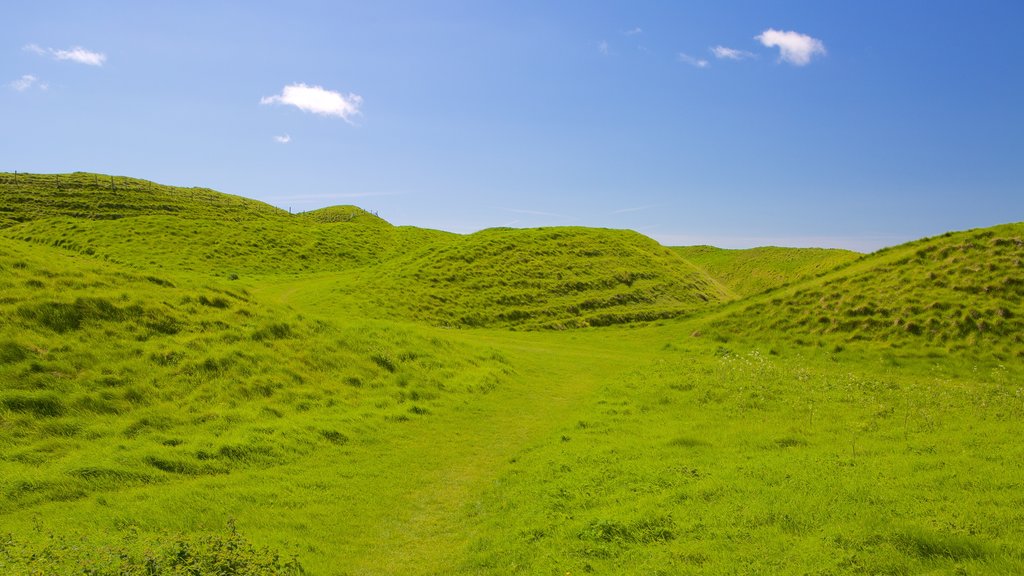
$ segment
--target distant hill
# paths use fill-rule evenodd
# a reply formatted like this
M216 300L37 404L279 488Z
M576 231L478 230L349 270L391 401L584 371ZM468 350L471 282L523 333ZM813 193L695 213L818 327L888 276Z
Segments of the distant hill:
M897 346L910 341L921 341L949 349L984 348L1001 355L1024 355L1024 223L1015 223L928 238L880 251L835 272L735 304L709 321L709 328L725 335L757 335L764 338L813 339L874 342Z
M862 255L851 251L835 249L764 247L737 250L717 248L710 246L671 247L676 253L704 270L721 284L736 298L742 298L821 274L857 259Z
M28 221L59 216L103 220L148 215L169 215L185 219L213 219L223 221L248 221L288 217L288 212L258 201L226 194L203 188L185 188L163 185L140 179L80 172L69 174L26 174L0 173L0 228Z
M292 215L261 203L210 191L169 187L138 180L81 173L70 175L17 175L0 175L6 218L0 237L54 247L149 271L186 272L233 279L242 275L277 276L303 274L288 291L289 295L343 304L363 317L410 319L439 325L568 328L670 318L712 306L729 298L728 292L704 272L645 236L629 231L584 228L494 229L465 236L411 227L397 227L355 206L338 206Z
M566 328L603 325L674 317L721 303L727 296L705 273L645 236L629 231L571 227L527 229L491 229L464 236L453 236L397 256L375 267L296 286L294 290L320 302L359 301L361 314L414 319L434 324L456 326L519 326L531 328Z

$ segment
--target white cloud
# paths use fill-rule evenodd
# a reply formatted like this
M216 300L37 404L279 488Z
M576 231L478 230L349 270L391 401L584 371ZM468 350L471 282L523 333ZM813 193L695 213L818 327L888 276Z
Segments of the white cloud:
M609 55L610 51L608 43L605 41L601 41L598 45L599 52L603 55Z
M814 55L818 54L823 55L827 53L823 42L810 36L792 31L782 31L769 28L754 38L767 47L779 47L781 60L797 66L803 66L808 64Z
M294 106L305 112L341 118L347 122L351 122L351 118L361 114L360 109L362 102L362 97L352 93L345 95L339 92L328 90L320 86L309 86L304 83L285 85L281 94L262 98L260 103L265 105L274 104L282 104Z
M741 50L726 47L724 46L718 45L710 48L711 51L716 58L721 59L741 60L754 57L753 53Z
M284 135L276 135L272 138L277 142L282 144L286 144L290 143L291 139L290 135L286 134Z
M624 32L625 35L630 36L641 34L643 33L643 29L639 27L635 27L631 29Z
M92 66L102 66L107 58L105 54L91 51L78 46L68 50L50 50L54 57L59 60L68 60L79 63Z
M684 53L679 53L677 57L679 61L690 65L699 68L706 68L711 64L705 59L699 59Z
M68 50L60 50L51 48L45 49L35 44L28 44L22 49L40 55L48 55L58 60L67 60L87 65L96 66L102 66L108 56L102 53L91 51L80 46L74 47Z
M20 78L9 83L10 87L16 91L23 92L31 88L39 79L33 75L27 74ZM43 90L45 85L40 85Z

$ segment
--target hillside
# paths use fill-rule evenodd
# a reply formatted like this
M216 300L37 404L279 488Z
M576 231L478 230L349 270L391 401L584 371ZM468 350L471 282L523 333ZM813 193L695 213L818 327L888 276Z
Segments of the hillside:
M194 273L225 279L253 276L279 276L263 288L276 285L292 294L358 312L362 317L417 320L437 325L475 327L573 328L669 318L706 308L728 298L728 294L705 273L652 240L634 232L583 228L492 229L465 236L411 227L397 227L354 206L338 206L292 215L254 201L207 191L160 186L143 181L115 178L113 187L103 188L109 177L81 173L72 175L17 175L2 181L8 220L0 236L30 242L144 270Z
M1003 357L1024 355L1024 303L1024 224L1016 223L927 238L875 253L839 270L739 304L709 321L708 327L728 335L756 335L803 340L823 338L830 340L884 342L896 347L913 341L953 350L987 351Z
M358 220L341 224L309 223L297 216L250 221L226 221L214 219L186 219L164 215L146 215L112 220L93 220L63 217L41 218L0 230L0 236L59 248L142 269L183 271L225 278L233 275L268 274L274 275L345 270L378 263L407 248L447 237L447 233L380 224L374 221L365 226Z
M509 368L494 351L419 335L417 331L360 321L338 326L260 301L242 287L201 282L183 276L146 275L67 255L54 249L0 240L0 448L0 515L42 501L74 501L113 487L173 482L194 477L276 465L358 440L361 429L425 416L455 396L486 391L502 382Z
M105 220L147 215L170 215L183 219L206 219L229 222L271 219L287 217L287 212L258 201L226 194L203 188L185 188L163 185L140 179L80 172L69 174L50 174L0 173L0 229L17 223L58 216L86 219Z
M737 298L746 297L821 274L857 259L862 255L851 251L835 249L764 247L749 249L725 249L708 246L687 246L670 248L688 261L703 269L713 278L719 282Z
M493 229L464 235L394 225L353 205L293 215L239 198L163 186L161 203L148 203L144 181L118 188L124 207L91 204L96 189L61 184L59 195L42 189L57 178L20 176L16 194L0 200L6 219L0 232L0 573L6 574L425 574L1024 574L1024 443L1022 300L1024 289L1024 223L943 235L860 257L834 250L667 248L636 232L588 228Z
M630 231L567 227L530 229L492 229L464 236L454 236L398 256L377 266L347 274L294 283L288 290L307 305L334 307L344 303L357 307L361 315L411 319L437 325L472 327L491 326L538 328L564 328L596 326L674 317L709 307L725 299L725 294L708 276L651 239Z

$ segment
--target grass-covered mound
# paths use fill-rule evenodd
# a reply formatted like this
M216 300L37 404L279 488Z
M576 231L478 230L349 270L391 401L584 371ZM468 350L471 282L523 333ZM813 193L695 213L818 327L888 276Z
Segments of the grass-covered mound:
M437 325L467 327L495 326L537 328L564 328L596 326L673 317L714 305L726 298L721 289L701 271L647 237L631 231L570 227L529 229L491 229L464 236L451 236L444 242L434 242L358 274L295 287L319 302L360 300L362 314L411 319Z
M706 271L709 275L718 281L736 298L742 298L825 273L859 258L861 254L851 251L835 249L764 247L748 249L725 249L708 246L672 247L677 254Z
M924 239L875 253L846 268L740 304L709 325L725 334L777 336L804 341L820 337L850 341L887 342L894 345L915 342L953 350L968 349L1004 357L1024 355L1024 237L1024 224L1010 224Z
M348 205L338 205L300 213L300 217L319 223L340 223L359 226L391 227L390 223L375 214L366 211L356 206Z
M189 219L160 215L98 221L64 217L38 219L1 230L0 236L52 246L145 270L183 271L224 278L250 274L273 275L318 272L334 272L380 263L402 248L429 242L445 233L386 225L322 224L299 221L295 218L252 221L229 221L205 219Z
M145 215L170 215L184 219L210 219L224 221L247 221L288 217L287 212L258 201L226 194L203 188L185 188L169 186L132 178L78 172L70 174L28 174L0 173L0 228L31 220L60 216L88 219L113 219Z
M306 293L316 300L365 317L422 321L441 326L482 327L573 328L669 318L706 308L730 297L727 290L705 273L670 250L635 232L572 227L539 229L492 229L465 236L410 227L397 227L354 206L338 206L292 215L257 202L211 192L161 186L142 181L106 177L78 172L72 175L17 175L9 175L0 185L9 195L7 224L0 236L54 247L145 271L184 272L224 278L290 275L289 298ZM278 278L275 285L287 284L288 279Z

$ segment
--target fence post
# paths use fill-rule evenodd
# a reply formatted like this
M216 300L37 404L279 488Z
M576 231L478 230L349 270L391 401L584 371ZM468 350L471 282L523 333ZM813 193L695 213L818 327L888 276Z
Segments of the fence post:
M116 191L116 187L114 182L114 178L111 174L110 179L111 187L111 191Z

